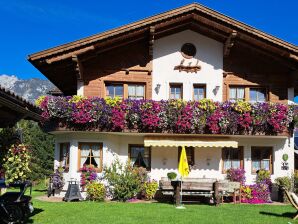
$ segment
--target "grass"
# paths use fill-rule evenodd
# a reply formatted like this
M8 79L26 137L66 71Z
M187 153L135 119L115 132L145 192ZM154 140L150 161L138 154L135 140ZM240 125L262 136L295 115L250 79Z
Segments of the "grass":
M224 204L217 207L206 205L186 205L186 210L177 210L173 205L160 203L140 203L136 204L130 203L120 203L114 202L106 203L84 202L61 202L63 203L46 202L33 199L35 210L34 215L30 218L29 223L48 224L70 224L103 223L111 223L115 224L120 223L170 223L181 223L185 224L190 223L200 223L223 224L227 223L231 224L236 223L257 224L261 223L263 224L272 223L276 224L281 223L285 224L289 223L298 223L291 219L295 214L295 209L288 205L270 205ZM42 193L34 191L33 197Z

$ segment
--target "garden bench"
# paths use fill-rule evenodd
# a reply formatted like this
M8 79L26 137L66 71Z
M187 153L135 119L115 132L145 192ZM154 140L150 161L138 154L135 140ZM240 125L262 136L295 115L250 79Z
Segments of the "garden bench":
M231 182L227 180L223 180L219 181L213 178L184 178L182 184L182 196L202 196L206 197L213 198L216 205L223 201L223 197L233 196L233 202L236 203L238 197L238 202L242 201L241 200L240 187L240 182ZM181 192L180 185L180 181L171 181L167 178L162 178L159 182L159 188L163 195L168 195L172 196L176 204L180 203L180 196Z
M215 189L214 185L216 181L216 179L210 178L184 178L182 184L182 196L201 196L213 198L214 197ZM162 178L159 182L159 188L163 195L169 195L173 196L174 201L178 204L180 203L180 193L181 195L180 188L180 181L171 181L167 178Z

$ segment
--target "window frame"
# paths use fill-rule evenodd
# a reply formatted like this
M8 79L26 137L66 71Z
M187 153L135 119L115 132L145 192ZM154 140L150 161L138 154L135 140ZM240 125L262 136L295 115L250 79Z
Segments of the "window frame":
M249 94L249 102L257 103L258 102L267 102L268 100L268 93L267 88L259 86L255 86L257 87L251 86L253 87L249 87L249 92L248 90ZM257 89L262 90L264 90L265 98L264 96L265 100L266 101L261 101L255 100L257 101L252 101L250 97L250 92L252 89L256 89L257 91Z
M128 147L128 158L130 162L131 160L131 148L133 147L144 148L144 150L147 148L148 148L149 152L149 156L148 167L146 167L147 172L148 171L151 171L151 158L152 160L151 153L151 147L145 147L143 144L129 144Z
M128 86L131 85L139 85L144 87L144 99L147 99L147 87L145 82L117 82L109 81L105 81L104 84L104 94L102 94L106 97L110 97L107 94L107 86L112 85L117 85L122 86L123 90L123 97L122 95L121 99L128 99Z
M193 84L193 94L192 95L193 101L198 101L200 100L195 100L195 89L198 88L203 88L204 92L203 100L204 99L206 99L206 84Z
M81 151L82 145L89 145L89 150L90 150L92 145L98 145L99 147L99 152L100 150L99 155L99 163L100 163L98 168L95 168L95 169L97 173L101 173L103 169L103 143L101 142L79 142L78 145L78 172L82 167L80 166L82 158L88 158L86 157L82 157L81 155ZM94 159L94 156L93 157Z
M255 150L270 150L269 157L269 167L270 165L269 169L271 176L273 173L273 147L271 146L251 146L251 175L252 174L256 175L257 174L256 171L258 170L254 170L253 167L253 162L255 161L259 161L260 165L260 169L262 169L262 160L263 160L265 159L258 160L254 160L252 155L253 153L252 151Z
M105 84L105 97L109 97L113 99L113 98L118 97L122 99L126 98L125 97L124 93L125 93L124 87L123 83L113 82L108 82L106 83ZM115 95L115 86L122 86L123 90L122 93L122 97L116 96ZM114 86L114 90L113 97L111 97L108 95L107 94L107 87L109 86Z
M239 150L240 154L239 152L240 168L243 169L244 169L244 147L242 146L238 146L237 150ZM223 158L225 157L224 150L229 149L235 149L237 148L225 147L221 150L222 152L221 158L222 162L222 173L225 174L227 173L227 170L224 169L224 161L228 159ZM232 160L230 161L237 161L234 159Z
M66 158L64 172L67 173L69 172L69 168L70 156L70 143L68 142L63 142L59 143L59 161L60 167L62 167L63 159L64 161L63 157L64 159L63 152L63 146L66 145L68 153L68 156Z
M231 88L244 88L244 101L249 102L262 102L260 101L251 101L250 96L250 90L253 89L263 89L265 92L265 102L268 102L270 100L269 95L269 91L268 87L264 86L258 86L246 85L228 84L227 91L226 99L228 100L232 100L230 98L230 92Z
M176 100L174 99L179 100L175 98L171 98L171 90L172 88L176 88L179 87L180 89L180 98L178 98L182 100L183 98L183 84L181 83L170 83L169 86L169 99L173 99ZM177 93L176 94L176 89L175 92L175 97Z
M237 93L239 88L243 88L244 90L244 98L241 99L241 100L242 100L245 101L247 100L246 89L250 87L246 87L241 85L237 86L238 85L232 85L230 86L229 87L228 99L229 101L231 100L235 101L240 100L239 98L235 99L231 99L230 95L231 93L231 89L234 88L236 89L236 95L237 97Z
M190 147L185 147L186 153L188 161L188 165L190 166L194 166L195 164L195 147L189 146ZM178 148L178 165L179 163L180 158L181 154L182 148L180 145ZM190 155L190 161L192 162L189 162L189 157L188 159L189 153ZM191 153L190 153L187 152L189 149Z
M124 84L124 92L127 92L127 97L125 98L129 99L130 95L129 94L129 87L130 85L132 86L136 86L134 87L138 86L142 86L143 88L143 99L146 99L146 84L142 83L127 83L127 85ZM127 91L125 91L125 86L127 86ZM140 97L136 95L135 95L134 97Z

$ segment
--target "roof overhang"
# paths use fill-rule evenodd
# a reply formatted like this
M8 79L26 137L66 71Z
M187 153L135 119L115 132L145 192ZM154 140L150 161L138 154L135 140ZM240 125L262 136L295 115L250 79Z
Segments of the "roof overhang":
M37 107L28 101L19 96L16 95L10 91L0 87L0 128L9 127L7 126L12 126L18 121L21 119L28 119L36 121L40 121L41 119L41 110Z

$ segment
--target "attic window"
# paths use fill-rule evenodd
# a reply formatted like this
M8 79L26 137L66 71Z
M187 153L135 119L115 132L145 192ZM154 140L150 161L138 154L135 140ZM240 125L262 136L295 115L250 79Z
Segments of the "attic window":
M193 58L195 56L196 52L196 47L191 43L185 43L181 48L181 53L184 58L189 59Z

